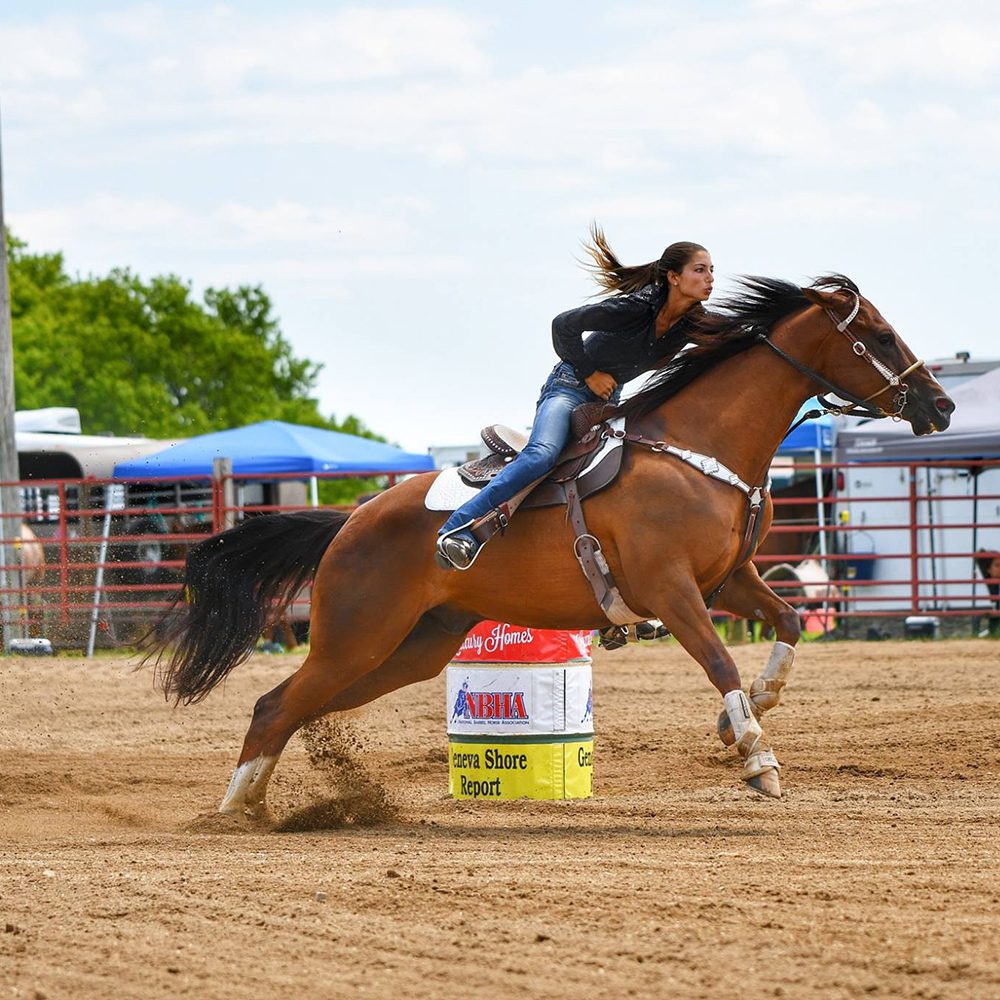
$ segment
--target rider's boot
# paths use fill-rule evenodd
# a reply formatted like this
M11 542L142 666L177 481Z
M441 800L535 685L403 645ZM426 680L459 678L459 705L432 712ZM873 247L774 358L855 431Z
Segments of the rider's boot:
M441 568L446 569L466 570L471 566L478 552L480 546L465 526L438 537L435 556L435 560Z
M598 630L598 643L600 647L609 650L619 649L631 642L649 641L663 638L670 635L669 629L658 620L653 620L642 622L636 622L633 626L619 625L610 625Z
M610 651L622 648L629 642L630 633L628 626L620 625L610 625L598 630L598 645L602 648Z
M496 534L505 532L510 520L511 512L509 503L504 503L488 511L483 517L470 521L448 532L439 535L435 555L436 562L443 569L467 570L472 566L485 544Z

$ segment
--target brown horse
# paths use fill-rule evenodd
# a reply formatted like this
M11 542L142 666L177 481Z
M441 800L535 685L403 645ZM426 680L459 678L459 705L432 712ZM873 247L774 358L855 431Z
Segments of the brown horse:
M20 542L15 541L14 546L19 553L23 585L38 583L43 583L46 565L44 547L30 527L26 523L21 523L19 531Z
M424 499L436 474L425 474L387 491L349 515L319 511L256 518L198 545L189 556L185 580L188 603L175 618L167 640L176 643L159 673L166 694L182 702L198 701L251 653L258 635L289 598L313 576L310 650L299 670L257 701L242 753L219 811L264 817L266 784L288 739L304 724L325 714L357 708L393 690L438 674L458 650L469 628L484 618L549 629L599 628L608 624L573 554L573 535L562 508L522 510L467 572L442 571L434 562L435 538L442 514L425 509ZM886 403L877 413L908 420L918 435L946 428L955 404L849 279L834 275L805 288L772 279L750 278L691 346L617 410L631 433L715 457L748 485L766 483L772 458L800 405L821 386L863 407L876 398ZM799 636L799 616L761 581L744 544L748 495L671 454L627 443L621 473L615 482L585 502L589 531L599 539L623 598L638 615L662 620L724 698L720 735L737 745L749 785L766 794L779 796L778 765L756 718L777 703ZM735 663L713 628L705 598L725 582L715 607L771 624L777 638L770 662L746 698ZM766 502L762 520L765 532L772 513Z

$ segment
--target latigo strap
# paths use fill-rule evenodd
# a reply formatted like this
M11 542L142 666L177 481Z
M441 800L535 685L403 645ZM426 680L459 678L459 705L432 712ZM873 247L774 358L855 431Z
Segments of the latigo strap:
M575 482L567 485L566 490L568 518L575 532L574 552L584 574L591 586L602 611L611 622L618 625L625 625L645 621L647 616L637 614L625 602L614 581L598 540L588 531Z

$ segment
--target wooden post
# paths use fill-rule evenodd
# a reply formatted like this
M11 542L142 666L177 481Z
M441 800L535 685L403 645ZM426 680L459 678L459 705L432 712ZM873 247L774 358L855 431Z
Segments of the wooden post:
M213 480L221 489L221 497L220 524L216 530L227 530L235 525L236 521L235 500L235 491L232 477L233 473L232 460L228 458L214 458L213 463Z
M7 245L3 209L2 149L0 149L0 482L13 482L19 479L15 429L15 407L10 298L7 263ZM0 619L2 619L3 652L9 651L13 630L20 632L19 619L11 613L17 607L19 595L9 591L10 584L17 576L18 559L13 540L20 538L20 516L7 516L20 513L20 501L17 489L13 487L0 487L0 522Z

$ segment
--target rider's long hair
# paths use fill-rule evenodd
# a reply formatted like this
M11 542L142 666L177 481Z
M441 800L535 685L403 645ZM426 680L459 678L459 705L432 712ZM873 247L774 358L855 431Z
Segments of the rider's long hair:
M610 293L626 293L636 291L650 284L665 284L668 271L680 273L693 256L706 248L696 243L685 241L673 243L665 249L659 259L645 264L630 266L623 265L609 244L603 231L596 223L591 223L589 241L584 242L583 248L591 260L583 262L603 291Z

